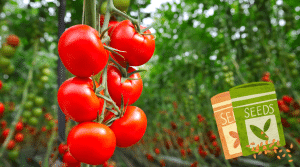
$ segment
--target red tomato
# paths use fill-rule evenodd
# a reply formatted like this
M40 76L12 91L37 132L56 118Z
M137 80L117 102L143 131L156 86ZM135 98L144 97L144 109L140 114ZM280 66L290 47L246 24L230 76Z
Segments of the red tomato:
M1 90L3 85L1 79L0 82L0 90Z
M16 143L17 142L22 142L24 139L24 135L21 133L17 133L15 136Z
M8 150L12 150L15 146L15 141L14 140L10 140L8 144L7 143L7 148Z
M83 77L89 77L97 74L102 70L103 70L108 61L108 57L99 36L97 31L91 27L86 25L75 25L66 30L62 35L59 40L58 47L58 51L62 62L69 71L76 76Z
M16 125L15 129L17 130L15 131L22 131L23 129L23 123L22 122L18 122Z
M68 146L62 143L58 146L59 153L62 155L64 155L67 151L68 153Z
M292 103L294 101L293 98L287 95L284 95L282 98L283 101L288 104Z
M1 128L4 129L6 128L7 122L4 120L3 119L0 123L1 124Z
M115 134L117 142L117 146L120 147L127 147L131 146L139 141L143 136L146 130L147 124L147 119L145 114L140 108L133 106L128 106L123 117L114 121L113 123L110 127Z
M63 162L66 166L67 167L75 167L79 166L80 167L81 163L82 162L80 162L73 157L70 152L68 152L64 154L63 157Z
M139 66L144 64L150 60L150 59L153 55L155 48L155 43L154 36L152 35L142 35L138 33L135 29L133 24L128 20L124 20L114 27L113 31L110 35L111 39L110 46L117 49L123 51L127 51L125 52L120 52L120 54L124 57L125 61L124 62L123 58L113 53L113 56L117 59L119 63L123 65L127 62L131 66ZM143 33L150 34L150 29ZM141 29L145 28L141 26Z
M62 111L68 116L72 119L77 122L80 122L91 121L97 118L97 112L101 113L103 105L103 102L101 106L99 99L93 91L93 83L91 79L89 78L83 78L75 77L69 79L62 84L58 91L58 96L57 94L58 102L58 103Z
M2 117L4 113L5 109L5 108L4 104L0 102L0 117Z
M19 45L19 41L20 41L18 36L12 34L10 35L6 38L7 45L8 44L12 46L15 47Z
M114 28L119 22L117 21L110 21L108 25L108 27L112 27L108 30L108 35L110 35Z
M115 136L113 132L110 128L105 125L93 122L85 122L79 124L72 128L68 135L67 142L68 147L69 145L69 150L73 157L79 161L85 163L93 165L98 165L102 164L106 161L113 155L116 145L116 140Z
M143 83L142 79L136 80L127 80L121 84L121 80L122 76L120 71L114 66L109 66L108 69L107 76L107 80L108 90L111 97L116 103L119 107L121 104L122 94L123 96L124 104L126 105L128 101L128 105L130 105L137 101L140 96L142 92L143 87ZM136 73L132 75L131 74L130 78L136 78L134 79L140 78L140 73ZM129 67L128 71L129 73L135 71L135 69L131 67Z
M2 131L2 135L5 139L7 137L10 131L10 129L6 128L8 129L4 129L3 133Z

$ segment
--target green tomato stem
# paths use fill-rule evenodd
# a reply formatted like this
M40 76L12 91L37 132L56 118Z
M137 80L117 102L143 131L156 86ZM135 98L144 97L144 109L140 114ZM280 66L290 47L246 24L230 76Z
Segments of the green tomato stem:
M127 73L128 75L126 68L123 67L117 62L112 58L111 57L110 55L109 57L109 61L112 61L117 67L120 71L122 75L122 77L127 78L128 77Z
M112 0L108 0L107 5L105 16L105 17L102 29L101 28L102 33L106 28L107 30L109 22L111 16L111 12L113 4L113 1ZM106 34L105 32L104 35Z
M96 28L96 24L97 26L96 21L96 0L85 0L85 2L86 2L84 11L85 15L85 24L90 26L94 28L95 30Z
M116 8L114 8L116 7L112 5L111 7L113 12L129 20L135 25L137 26L137 27L138 32L142 31L140 29L139 21L138 20L131 17L125 13L121 11ZM111 0L110 0L108 1L113 1Z

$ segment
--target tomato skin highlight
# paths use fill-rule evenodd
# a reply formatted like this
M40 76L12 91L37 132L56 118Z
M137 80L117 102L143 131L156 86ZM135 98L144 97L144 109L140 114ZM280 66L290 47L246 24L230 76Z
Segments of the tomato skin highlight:
M127 80L123 83L121 83L121 80L122 76L120 71L114 66L110 66L108 67L107 78L108 90L111 97L116 103L119 107L121 105L122 95L123 95L124 104L126 105L128 101L128 105L130 105L137 101L141 94L143 89L143 83L142 79L136 80ZM139 73L136 73L132 75L129 77L136 79L141 78ZM129 66L128 73L135 71L135 69Z
M101 114L102 110L103 103L100 104L100 100L99 99L96 95L93 90L93 83L91 79L89 78L83 78L75 77L69 79L62 84L58 91L57 100L58 98L58 103L62 111L73 120L77 122L83 122L95 120L97 117L98 110L99 110L99 114L100 112Z
M93 122L85 122L77 125L70 130L67 140L67 145L69 146L69 150L73 157L79 161L85 163L93 165L98 165L102 164L110 158L113 154L115 150L116 144L116 139L115 135L111 129L105 125Z
M58 45L58 52L62 62L65 66L73 75L81 77L89 77L97 74L102 70L103 70L108 61L108 57L99 36L97 31L91 27L86 25L75 25L66 30L62 35L59 40Z
M126 52L119 52L124 58L124 59L116 54L113 53L113 55L119 63L123 66L127 64L128 62L130 66L139 66L144 64L150 60L150 59L153 55L155 48L155 43L154 36L152 35L142 35L138 33L135 29L133 24L128 20L124 20L115 26L113 30L110 35L111 39L110 46L114 48ZM147 34L151 34L150 30L148 30L143 33ZM141 29L145 28L141 26Z
M114 121L112 125L110 127L115 134L117 142L117 146L120 147L129 147L138 142L143 136L146 130L147 126L147 119L145 113L139 108L135 106L128 106L123 117Z

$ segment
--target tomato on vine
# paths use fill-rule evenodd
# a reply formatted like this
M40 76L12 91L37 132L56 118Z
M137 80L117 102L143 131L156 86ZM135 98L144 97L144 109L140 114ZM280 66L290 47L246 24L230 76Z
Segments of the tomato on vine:
M9 35L6 39L6 43L14 47L17 47L19 45L20 41L19 37L13 34Z
M108 61L108 57L99 36L97 31L91 27L86 25L75 25L66 30L62 35L59 40L58 47L58 51L62 62L69 71L76 76L83 77L89 77L97 74L102 70L103 70Z
M116 138L114 132L110 128L105 125L93 122L85 122L77 125L70 130L67 140L67 145L69 146L69 150L73 157L79 161L85 163L93 165L98 165L102 164L112 156L114 152L116 145Z
M21 133L17 133L15 136L15 141L18 142L22 142L24 139L24 135Z
M108 65L107 76L107 80L108 90L111 97L116 103L119 107L121 105L122 95L123 95L124 104L132 105L135 101L137 101L141 94L143 89L143 82L141 78L139 73L135 73L128 77L131 79L135 79L136 80L131 80L127 79L122 84L122 75L118 68L114 66L110 65L109 67ZM134 68L130 67L129 66L128 73L134 72L135 70Z
M127 147L131 146L139 141L143 136L146 130L147 124L147 119L145 113L139 108L135 106L127 106L125 113L122 117L114 121L110 127L110 128L114 133L116 137L117 145L119 147Z
M122 66L127 63L131 66L139 66L144 64L150 60L150 59L153 55L155 48L155 40L153 34L152 36L150 30L143 32L147 35L140 34L136 30L134 26L131 21L127 20L124 20L115 26L113 30L110 35L111 39L110 46L114 48L126 52L119 52L124 58L124 59L118 55L114 53L113 54L113 55ZM141 26L141 30L145 28Z
M72 119L77 122L83 122L95 120L97 117L97 112L101 113L103 104L101 101L104 99L99 99L96 95L93 90L93 81L89 78L83 78L75 77L69 79L62 84L58 91L57 97L59 106L64 113Z

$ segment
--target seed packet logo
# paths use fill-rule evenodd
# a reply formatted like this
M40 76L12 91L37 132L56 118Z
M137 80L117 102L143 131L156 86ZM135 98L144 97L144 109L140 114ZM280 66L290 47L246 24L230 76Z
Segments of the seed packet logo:
M268 115L270 116L266 116L255 118L245 120L246 128L248 139L249 145L252 143L261 143L261 142L265 143L266 141L267 140L270 144L274 138L276 141L279 140L278 128L277 127L275 115Z

